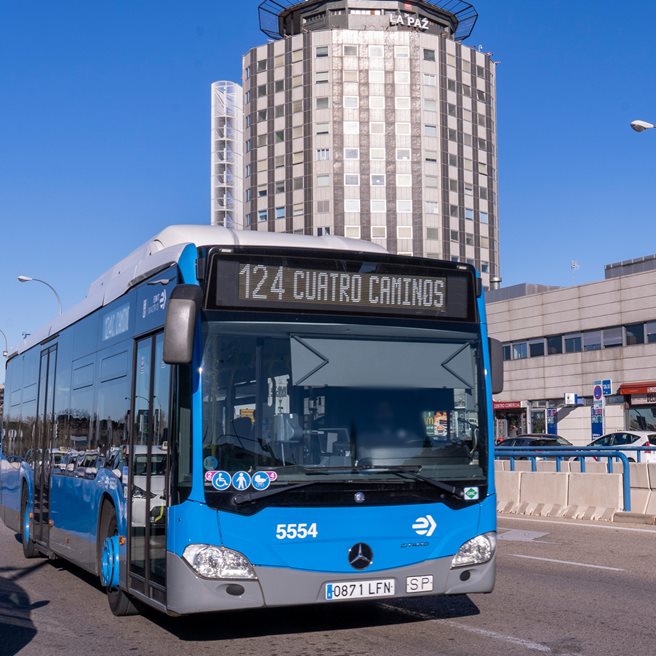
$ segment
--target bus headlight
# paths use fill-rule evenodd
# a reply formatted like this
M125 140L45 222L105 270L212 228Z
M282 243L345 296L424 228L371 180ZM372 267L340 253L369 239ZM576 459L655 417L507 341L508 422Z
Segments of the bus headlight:
M494 556L496 548L496 535L493 531L478 536L464 543L453 558L451 568L455 568L482 564L488 562Z
M186 547L183 553L183 557L196 572L205 578L220 579L257 579L256 575L252 565L247 558L240 553L226 548L203 544L193 544Z

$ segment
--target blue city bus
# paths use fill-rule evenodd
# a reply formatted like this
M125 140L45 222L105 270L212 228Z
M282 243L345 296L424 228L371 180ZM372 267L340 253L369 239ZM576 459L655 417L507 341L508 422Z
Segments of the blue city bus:
M171 226L92 283L86 300L27 339L8 356L0 472L0 516L20 536L25 557L62 557L100 577L115 615L133 614L144 604L173 615L223 610L492 591L495 579L496 503L494 494L491 395L503 384L500 344L487 338L482 286L473 266L391 254L367 241L264 233L205 226Z

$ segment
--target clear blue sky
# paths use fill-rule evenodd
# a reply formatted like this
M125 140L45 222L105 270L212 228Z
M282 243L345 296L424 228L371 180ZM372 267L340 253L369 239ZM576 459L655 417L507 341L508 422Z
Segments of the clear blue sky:
M258 29L257 0L97 0L1 0L0 13L0 325L12 344L56 312L53 297L43 285L17 283L18 273L46 279L58 289L66 307L82 299L91 280L167 224L209 222L209 111L211 82L218 79L240 79L242 53L267 39ZM656 121L655 44L656 3L651 0L634 0L628 13L616 0L481 0L474 2L481 18L467 43L493 52L498 66L498 106L501 266L504 285L525 281L570 285L603 277L603 264L656 252L654 210L656 131L636 134L627 127L633 117ZM579 271L569 271L572 258L580 263Z

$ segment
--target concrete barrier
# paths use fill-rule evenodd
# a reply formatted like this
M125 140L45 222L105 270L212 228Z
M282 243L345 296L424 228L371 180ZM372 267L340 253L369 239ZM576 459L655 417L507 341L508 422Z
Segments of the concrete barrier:
M603 461L595 461L588 459L585 464L585 473L607 473L607 462L605 458ZM575 473L580 473L581 469L580 462L576 460L570 462L570 472ZM621 471L622 467L621 463L618 463L618 467L617 471Z
M611 474L605 473L569 473L569 486L568 505L563 514L564 516L569 517L588 519L611 519L615 511L622 509L622 474L616 473Z
M649 463L647 464L649 484L652 491L656 491L656 463Z
M532 466L531 461L527 460L519 460L515 459L514 464L514 471L519 472L528 472L532 471ZM510 471L510 461L509 462L508 468Z
M555 460L551 460L547 461L537 461L537 472L557 472ZM561 460L560 465L560 473L570 473L570 462L565 460Z
M656 491L653 490L649 492L649 496L645 510L645 514L650 515L656 515Z
M568 481L570 474L565 472L561 473L551 472L535 472L533 473L522 473L520 481L520 503L519 512L530 515L551 516L559 516L568 505ZM542 465L551 463L538 463Z
M520 484L522 472L500 471L495 472L495 479L497 499L497 507L500 512L517 512L520 502Z
M648 463L630 463L631 505L631 511L635 513L646 513L650 494L650 486L648 468Z
M508 461L500 460L494 460L494 470L497 471L506 471L508 468Z

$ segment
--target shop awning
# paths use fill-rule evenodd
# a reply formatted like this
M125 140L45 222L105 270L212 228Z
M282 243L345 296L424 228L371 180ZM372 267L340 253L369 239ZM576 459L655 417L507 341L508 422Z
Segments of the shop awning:
M637 395L656 394L656 381L641 381L639 382L630 382L621 384L618 391L618 394L623 395Z

